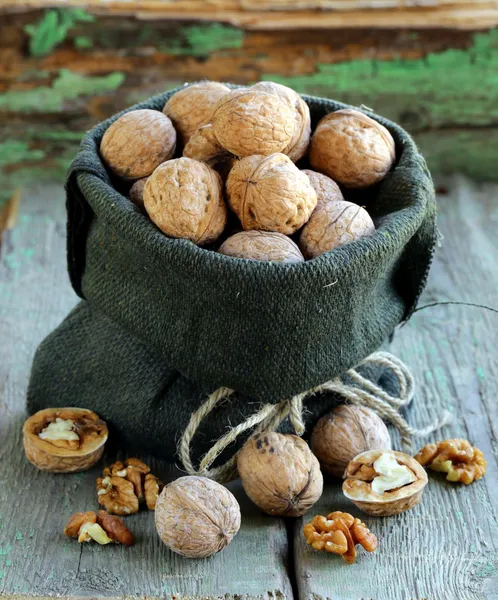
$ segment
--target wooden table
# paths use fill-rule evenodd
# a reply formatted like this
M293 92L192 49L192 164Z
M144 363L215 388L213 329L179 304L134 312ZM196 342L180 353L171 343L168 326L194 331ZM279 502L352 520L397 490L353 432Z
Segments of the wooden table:
M485 479L468 487L446 483L440 476L433 474L421 505L405 514L387 519L364 519L380 540L379 550L371 555L360 551L357 562L350 567L338 557L314 553L302 542L302 519L284 521L264 516L249 502L237 482L230 485L241 504L243 516L241 531L225 551L207 560L191 561L170 553L155 534L152 513L143 512L128 519L137 536L137 545L130 549L81 545L62 536L63 526L73 511L96 508L94 481L98 470L65 476L39 472L26 461L22 448L21 426L25 418L24 403L31 362L37 344L58 324L76 302L65 272L65 239L63 192L60 185L44 185L24 190L17 215L11 214L10 229L3 233L0 263L0 597L16 600L31 598L193 598L339 600L490 600L498 598L497 513L498 482L496 457L498 417L497 314L474 308L442 305L416 314L397 334L391 349L413 369L419 388L408 420L422 426L444 408L451 410L455 420L436 437L467 437L483 450L489 462ZM459 176L438 183L445 193L439 197L441 230L445 240L437 254L423 303L438 300L458 300L497 305L498 186L474 184ZM329 482L314 513L345 509L359 516L359 512L342 497L339 484ZM152 459L153 470L167 480L179 474Z

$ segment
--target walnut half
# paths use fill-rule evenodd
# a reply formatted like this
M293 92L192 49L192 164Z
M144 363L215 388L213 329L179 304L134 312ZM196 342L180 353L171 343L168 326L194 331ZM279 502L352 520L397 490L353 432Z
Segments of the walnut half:
M97 515L94 511L80 512L72 515L65 527L64 532L66 536L77 539L79 543L95 541L101 545L106 545L112 542L124 544L126 546L131 546L134 542L134 535L129 531L120 518L110 515L105 511L100 510Z
M487 462L481 450L472 446L466 439L450 439L435 443L428 444L417 453L414 458L423 466L438 472L446 473L446 479L451 482L460 482L468 485L477 480L481 479L486 473Z
M108 437L108 429L106 423L90 410L78 408L48 408L40 411L31 416L25 423L23 429L23 435L24 447L27 458L33 465L42 470L54 472L74 472L88 469L95 465L101 457Z
M388 516L401 513L411 508L420 502L423 491L428 481L426 472L415 459L406 454L400 452L381 450L372 450L361 453L348 464L343 485L343 494L366 513L376 516Z

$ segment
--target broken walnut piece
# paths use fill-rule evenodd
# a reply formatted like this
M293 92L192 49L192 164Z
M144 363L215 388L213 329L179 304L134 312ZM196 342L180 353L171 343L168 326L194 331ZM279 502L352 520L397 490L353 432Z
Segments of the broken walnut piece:
M102 478L97 478L97 490L98 502L111 514L123 516L133 514L139 511L139 501L135 491L134 484L123 477L113 475Z
M105 545L114 542L123 544L130 547L134 542L134 536L126 527L120 518L109 515L106 511L99 510L98 516L94 511L80 512L71 516L65 527L64 532L66 536L76 539L81 543L95 541L101 545Z
M446 473L446 480L453 482L460 482L467 485L482 478L486 472L487 462L481 450L472 446L466 439L451 439L429 444L428 444L421 449L415 456L415 460L423 466L438 472Z
M86 523L97 523L97 514L93 511L89 511L87 512L78 512L71 516L66 525L64 529L64 534L69 537L74 538L78 538L80 534L80 530L82 526Z
M336 511L331 513L326 517L319 515L315 516L312 521L304 526L303 531L306 540L315 550L328 552L341 555L346 562L353 563L356 557L355 545L360 544L367 552L373 552L378 546L377 538L360 519L354 518L351 514Z
M125 525L119 517L110 515L107 511L99 510L97 517L98 524L104 529L110 539L116 543L120 543L126 546L130 546L134 544L135 538L133 534Z
M159 496L164 486L164 485L154 474L148 473L145 477L144 488L146 505L149 510L155 510L156 503Z
M106 423L100 419L98 415L91 410L69 407L67 408L50 408L39 411L26 420L23 429L23 437L25 453L29 461L40 470L55 472L74 472L88 469L95 465L101 457L108 437L108 429Z
M375 516L388 516L400 513L411 508L420 502L423 491L427 483L427 474L414 458L404 453L385 450L370 450L357 455L348 465L343 484L343 494L357 506L364 511Z

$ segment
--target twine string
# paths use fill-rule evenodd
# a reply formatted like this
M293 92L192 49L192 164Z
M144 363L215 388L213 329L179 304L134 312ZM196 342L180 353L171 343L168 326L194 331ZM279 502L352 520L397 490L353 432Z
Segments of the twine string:
M399 431L403 446L411 449L411 437L419 437L426 436L449 423L451 416L446 410L432 423L421 429L411 426L399 412L400 408L409 405L414 395L415 387L414 379L408 367L398 358L386 352L378 351L366 358L359 366L372 365L382 366L390 370L396 378L399 386L399 397L394 397L379 386L363 376L354 367L344 374L353 381L354 385L345 382L339 377L312 388L289 399L273 404L265 404L241 423L230 429L203 455L197 468L193 464L191 457L191 445L198 428L206 417L234 393L232 389L221 387L208 396L205 402L193 413L180 441L178 452L184 468L191 475L204 476L222 482L229 481L237 477L237 453L223 465L211 467L225 449L235 442L240 435L252 429L254 434L276 430L287 417L297 435L304 434L303 407L304 401L319 393L328 392L336 393L352 404L368 407L387 420Z

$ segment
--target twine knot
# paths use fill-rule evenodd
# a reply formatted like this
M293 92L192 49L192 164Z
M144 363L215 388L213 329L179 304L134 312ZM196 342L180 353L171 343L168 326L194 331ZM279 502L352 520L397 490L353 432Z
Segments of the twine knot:
M360 374L356 368L349 369L345 374L353 383L345 383L340 376L276 404L265 404L243 422L231 428L220 438L214 444L201 459L197 468L193 465L191 457L191 444L197 430L204 419L218 406L232 395L234 390L222 386L209 395L205 402L193 413L180 441L178 452L187 474L207 477L220 482L229 481L237 477L237 453L224 464L216 467L211 466L227 447L235 442L240 435L249 430L254 434L277 430L283 421L288 418L296 434L301 436L304 432L303 409L304 401L319 393L329 392L338 394L350 403L368 407L392 424L399 431L403 445L411 449L411 437L427 436L450 422L451 414L445 410L436 421L422 429L412 428L398 410L410 404L414 394L415 386L413 376L408 368L401 360L389 353L380 351L369 356L358 366L373 365L382 366L391 370L398 382L399 393L397 397L390 395L382 388Z

